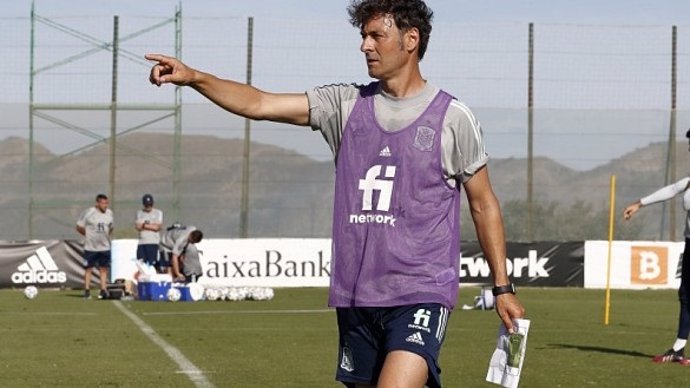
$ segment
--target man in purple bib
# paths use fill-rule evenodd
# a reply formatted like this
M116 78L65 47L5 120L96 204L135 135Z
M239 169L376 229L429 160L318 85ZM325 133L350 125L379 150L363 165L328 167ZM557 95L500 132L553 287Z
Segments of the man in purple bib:
M496 312L511 333L514 319L524 317L524 310L507 275L503 223L499 204L492 190L486 165L488 160L479 124L469 109L450 95L425 81L418 66L425 53L431 31L432 12L422 0L354 0L348 8L351 24L360 29L362 40L360 50L364 53L369 75L378 81L365 85L328 85L296 94L274 94L190 68L174 58L151 53L145 57L158 63L151 70L150 81L156 85L168 83L190 86L224 109L244 117L309 126L321 133L334 153L336 165L332 266L329 305L336 308L339 331L339 351L336 378L348 387L441 387L438 358L450 312L457 302L460 248L460 190L464 187L479 240L493 275Z

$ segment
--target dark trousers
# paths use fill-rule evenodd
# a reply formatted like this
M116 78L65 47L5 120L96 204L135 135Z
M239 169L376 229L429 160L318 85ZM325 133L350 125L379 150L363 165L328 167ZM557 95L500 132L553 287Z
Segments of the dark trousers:
M680 311L677 338L687 339L690 334L690 306L689 302L690 296L690 239L686 237L684 251L682 259L681 282L678 292L680 304Z

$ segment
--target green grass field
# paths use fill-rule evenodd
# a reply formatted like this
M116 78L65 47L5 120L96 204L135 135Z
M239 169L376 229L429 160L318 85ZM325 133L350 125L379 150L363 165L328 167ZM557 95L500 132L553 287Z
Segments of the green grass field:
M273 300L262 302L207 302L188 303L82 300L78 291L42 291L36 300L26 300L20 290L0 290L0 373L4 387L194 387L195 373L187 374L124 313L116 307L117 302L133 313L200 370L208 381L217 387L340 387L333 379L336 362L336 337L335 314L325 308L326 289L277 289ZM611 325L603 326L603 290L522 288L519 293L532 321L523 373L520 386L525 388L554 387L686 387L690 378L690 368L674 364L656 365L649 360L652 355L666 349L675 337L678 304L675 291L612 291ZM458 310L451 317L441 358L444 387L499 387L484 381L499 322L494 312ZM474 288L462 288L459 304L468 303L480 292Z

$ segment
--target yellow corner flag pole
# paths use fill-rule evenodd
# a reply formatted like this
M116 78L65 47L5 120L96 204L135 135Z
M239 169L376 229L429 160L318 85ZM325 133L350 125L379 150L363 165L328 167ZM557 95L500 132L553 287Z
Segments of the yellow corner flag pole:
M612 247L614 234L615 216L615 198L616 176L612 175L610 179L610 203L609 222L608 245L608 257L606 279L605 313L604 320L605 325L609 325L610 305L610 278L612 255Z

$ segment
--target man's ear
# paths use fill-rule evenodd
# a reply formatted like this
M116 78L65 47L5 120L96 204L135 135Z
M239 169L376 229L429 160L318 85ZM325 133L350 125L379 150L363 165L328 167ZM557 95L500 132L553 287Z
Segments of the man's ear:
M410 53L414 52L418 48L420 40L420 35L419 31L416 27L412 27L406 32L403 37L403 45L405 50Z

